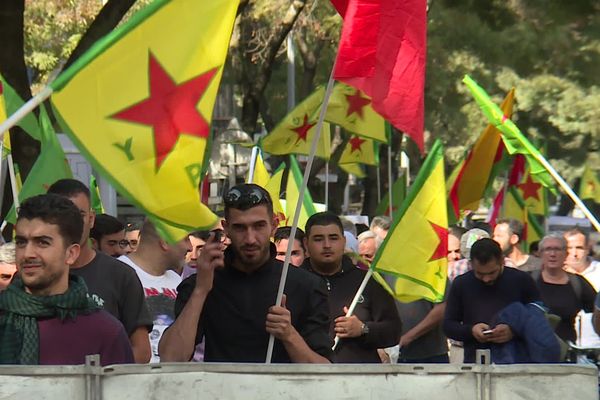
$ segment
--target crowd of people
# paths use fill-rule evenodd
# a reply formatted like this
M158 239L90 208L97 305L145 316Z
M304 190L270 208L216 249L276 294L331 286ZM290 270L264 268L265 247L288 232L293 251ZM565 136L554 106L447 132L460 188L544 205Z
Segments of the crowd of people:
M566 358L565 346L570 342L585 347L599 347L600 322L597 293L600 284L600 266L590 257L591 243L587 233L577 227L560 234L549 234L539 242L536 256L523 250L523 226L516 220L499 220L493 229L485 225L469 230L455 226L448 228L448 278L443 300L438 303L422 300L402 304L374 280L369 280L351 315L348 309L391 225L389 217L374 217L370 226L355 224L330 212L316 213L291 237L291 227L278 227L269 193L256 184L239 184L224 194L224 218L211 230L193 232L175 244L164 240L150 220L126 226L114 216L92 212L89 189L77 180L65 179L52 184L47 193L25 200L18 211L14 242L0 246L0 364L83 364L86 355L99 354L102 364L164 362L265 362L270 335L275 338L271 361L275 363L475 363L477 349L490 349L494 363L559 362ZM291 259L281 304L275 304L285 256L291 240Z

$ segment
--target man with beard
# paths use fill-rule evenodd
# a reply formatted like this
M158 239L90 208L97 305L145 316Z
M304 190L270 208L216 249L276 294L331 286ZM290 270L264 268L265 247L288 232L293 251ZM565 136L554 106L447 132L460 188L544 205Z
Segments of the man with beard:
M509 258L512 265L506 265L527 272L541 269L541 260L537 257L524 253L521 247L524 233L524 225L519 221L512 219L500 219L494 228L493 239L500 244L503 253L505 257Z
M231 242L225 251L219 236L213 233L197 258L197 273L183 281L179 288L175 307L176 321L164 333L159 346L161 361L188 361L192 356L196 344L205 339L204 362L265 362L269 335L275 336L272 362L277 363L291 362L306 363L327 363L330 355L332 343L327 333L329 323L326 286L316 277L298 268L289 268L285 288L285 295L281 306L274 305L282 272L282 262L275 259L276 250L270 239L276 228L272 201L267 191L255 184L242 184L232 188L224 197L225 211L223 227Z
M158 345L163 332L175 319L173 310L177 293L177 287L181 282L181 277L173 270L183 266L187 252L192 250L190 240L187 236L175 244L169 244L159 236L154 225L148 219L143 224L140 234L141 240L136 252L119 257L119 260L132 267L138 276L144 289L147 304L154 323L152 331L149 335L152 352L151 364L159 362Z
M526 273L514 268L505 268L503 264L503 255L499 244L492 239L484 238L475 242L470 250L470 255L472 270L457 277L453 282L448 297L444 320L444 331L449 338L464 342L464 363L474 363L476 350L490 348L492 344L506 343L512 339L513 334L509 326L501 323L494 325L494 321L497 313L513 302L520 302L524 304L540 300L540 294L532 278Z

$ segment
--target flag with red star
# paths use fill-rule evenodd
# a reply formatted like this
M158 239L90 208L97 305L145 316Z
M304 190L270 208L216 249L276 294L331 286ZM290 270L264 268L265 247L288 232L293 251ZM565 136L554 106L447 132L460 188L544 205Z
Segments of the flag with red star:
M447 279L447 216L443 150L441 143L438 139L430 151L399 211L394 214L394 221L383 243L376 254L372 264L374 271L381 273L387 282L392 282L388 288L396 298L404 302L425 299L432 302L442 302Z
M179 240L187 231L211 228L218 218L201 202L199 187L207 165L207 152L211 138L210 123L224 65L238 2L229 0L198 1L194 0L157 0L135 15L132 19L100 41L50 85L54 92L51 99L61 125L86 158L119 192L155 222L164 238L171 241Z
M581 180L579 191L579 196L582 200L585 199L592 199L595 203L600 203L600 180L598 177L598 171L593 170L588 164L586 164Z
M355 163L375 166L379 164L379 143L370 139L356 135L352 135L348 141L340 157L339 162L340 165L349 164L355 164Z
M324 95L324 88L319 88L293 109L271 132L261 139L259 145L265 152L276 155L296 154L309 155L312 139L316 131L318 118ZM331 149L330 128L328 123L324 123L317 149L316 156L328 160L331 155Z
M360 90L348 85L341 83L337 83L334 88L329 100L325 119L342 127L348 131L360 136L387 143L385 128L385 121L372 107L370 98Z
M490 123L481 134L466 156L449 189L449 200L453 214L451 219L455 221L460 220L464 211L477 211L480 202L484 197L487 189L495 178L498 168L494 167L503 160L503 147L500 131ZM514 100L514 87L506 96L501 106L501 111L511 119Z

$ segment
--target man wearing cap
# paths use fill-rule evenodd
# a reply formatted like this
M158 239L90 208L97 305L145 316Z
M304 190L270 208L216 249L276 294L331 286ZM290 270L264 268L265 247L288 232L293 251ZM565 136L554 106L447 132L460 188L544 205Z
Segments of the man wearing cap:
M197 274L189 277L179 286L175 307L176 321L164 333L159 345L160 361L189 361L193 354L195 345L205 338L204 362L265 362L270 334L276 338L271 362L327 363L330 356L332 343L328 336L329 319L326 287L319 278L298 268L289 268L282 305L275 305L282 269L282 262L275 259L276 250L270 239L276 228L272 201L267 191L255 184L242 184L232 188L224 197L225 211L223 227L231 242L225 251L219 238L212 234L205 245L197 260Z

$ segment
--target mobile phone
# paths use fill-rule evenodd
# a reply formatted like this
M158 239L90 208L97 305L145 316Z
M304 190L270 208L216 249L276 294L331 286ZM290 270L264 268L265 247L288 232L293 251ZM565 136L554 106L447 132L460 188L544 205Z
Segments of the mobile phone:
M487 330L485 330L481 333L484 335L489 335L493 333L493 330L491 329Z

